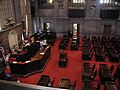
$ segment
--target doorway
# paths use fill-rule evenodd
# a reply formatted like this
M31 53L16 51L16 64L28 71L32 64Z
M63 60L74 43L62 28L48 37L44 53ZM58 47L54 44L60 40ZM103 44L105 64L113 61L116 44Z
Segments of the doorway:
M109 37L111 34L111 25L104 25L104 29L103 34L105 37Z
M73 23L72 27L73 25L73 30L72 28L73 32L72 30L73 34L73 37L78 37L79 35L80 28L78 27L80 27L79 24L75 23Z
M50 23L44 23L43 26L45 32L46 32L50 31L50 27L51 27Z

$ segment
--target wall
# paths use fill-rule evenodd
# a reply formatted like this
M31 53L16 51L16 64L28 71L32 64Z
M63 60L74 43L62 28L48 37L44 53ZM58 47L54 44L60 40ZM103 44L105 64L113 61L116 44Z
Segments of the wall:
M41 27L42 23L51 22L51 30L53 30L58 33L57 34L58 36L62 36L64 34L69 30L72 31L72 24L74 23L78 23L80 26L80 34L83 35L103 35L104 25L112 25L111 29L112 31L111 30L111 35L116 36L114 35L119 36L120 36L120 14L119 17L117 20L102 20L100 17L100 9L104 7L101 7L99 1L100 0L87 0L87 2L85 8L85 18L69 18L68 15L69 5L68 1L70 0L64 0L63 4L63 8L62 9L59 7L59 3L55 1L53 4L54 4L54 8L52 9L38 9L38 12L35 13L38 13L37 19L38 18L36 21L36 25L35 26L40 28L36 28L39 29L43 30L42 25ZM35 16L34 18L36 18Z
M6 20L4 19L8 18L12 18L10 17L14 18L15 17L14 12L13 4L12 0L0 0L0 27L2 27L3 28L6 23Z

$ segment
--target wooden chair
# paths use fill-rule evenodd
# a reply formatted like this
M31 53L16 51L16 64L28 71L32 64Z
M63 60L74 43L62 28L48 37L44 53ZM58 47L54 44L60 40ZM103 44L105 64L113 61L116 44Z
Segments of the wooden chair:
M97 74L97 69L91 77L90 80L92 81L96 78Z
M111 65L110 70L111 74L112 73L114 69L114 65Z
M74 84L70 84L70 90L75 90L75 88L77 81L75 80Z
M54 81L55 81L55 77L51 80L50 81L48 85L48 87L53 87Z

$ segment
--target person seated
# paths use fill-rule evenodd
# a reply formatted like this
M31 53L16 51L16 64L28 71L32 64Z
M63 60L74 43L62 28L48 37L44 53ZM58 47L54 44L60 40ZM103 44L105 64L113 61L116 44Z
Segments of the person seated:
M47 44L47 40L45 38L44 40L40 41L40 45L41 49L47 48L45 47L49 44Z

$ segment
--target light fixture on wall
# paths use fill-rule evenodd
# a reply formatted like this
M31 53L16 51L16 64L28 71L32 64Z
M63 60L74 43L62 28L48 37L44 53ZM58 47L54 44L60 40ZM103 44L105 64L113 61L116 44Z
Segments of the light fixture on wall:
M0 30L2 30L1 26L0 25Z

